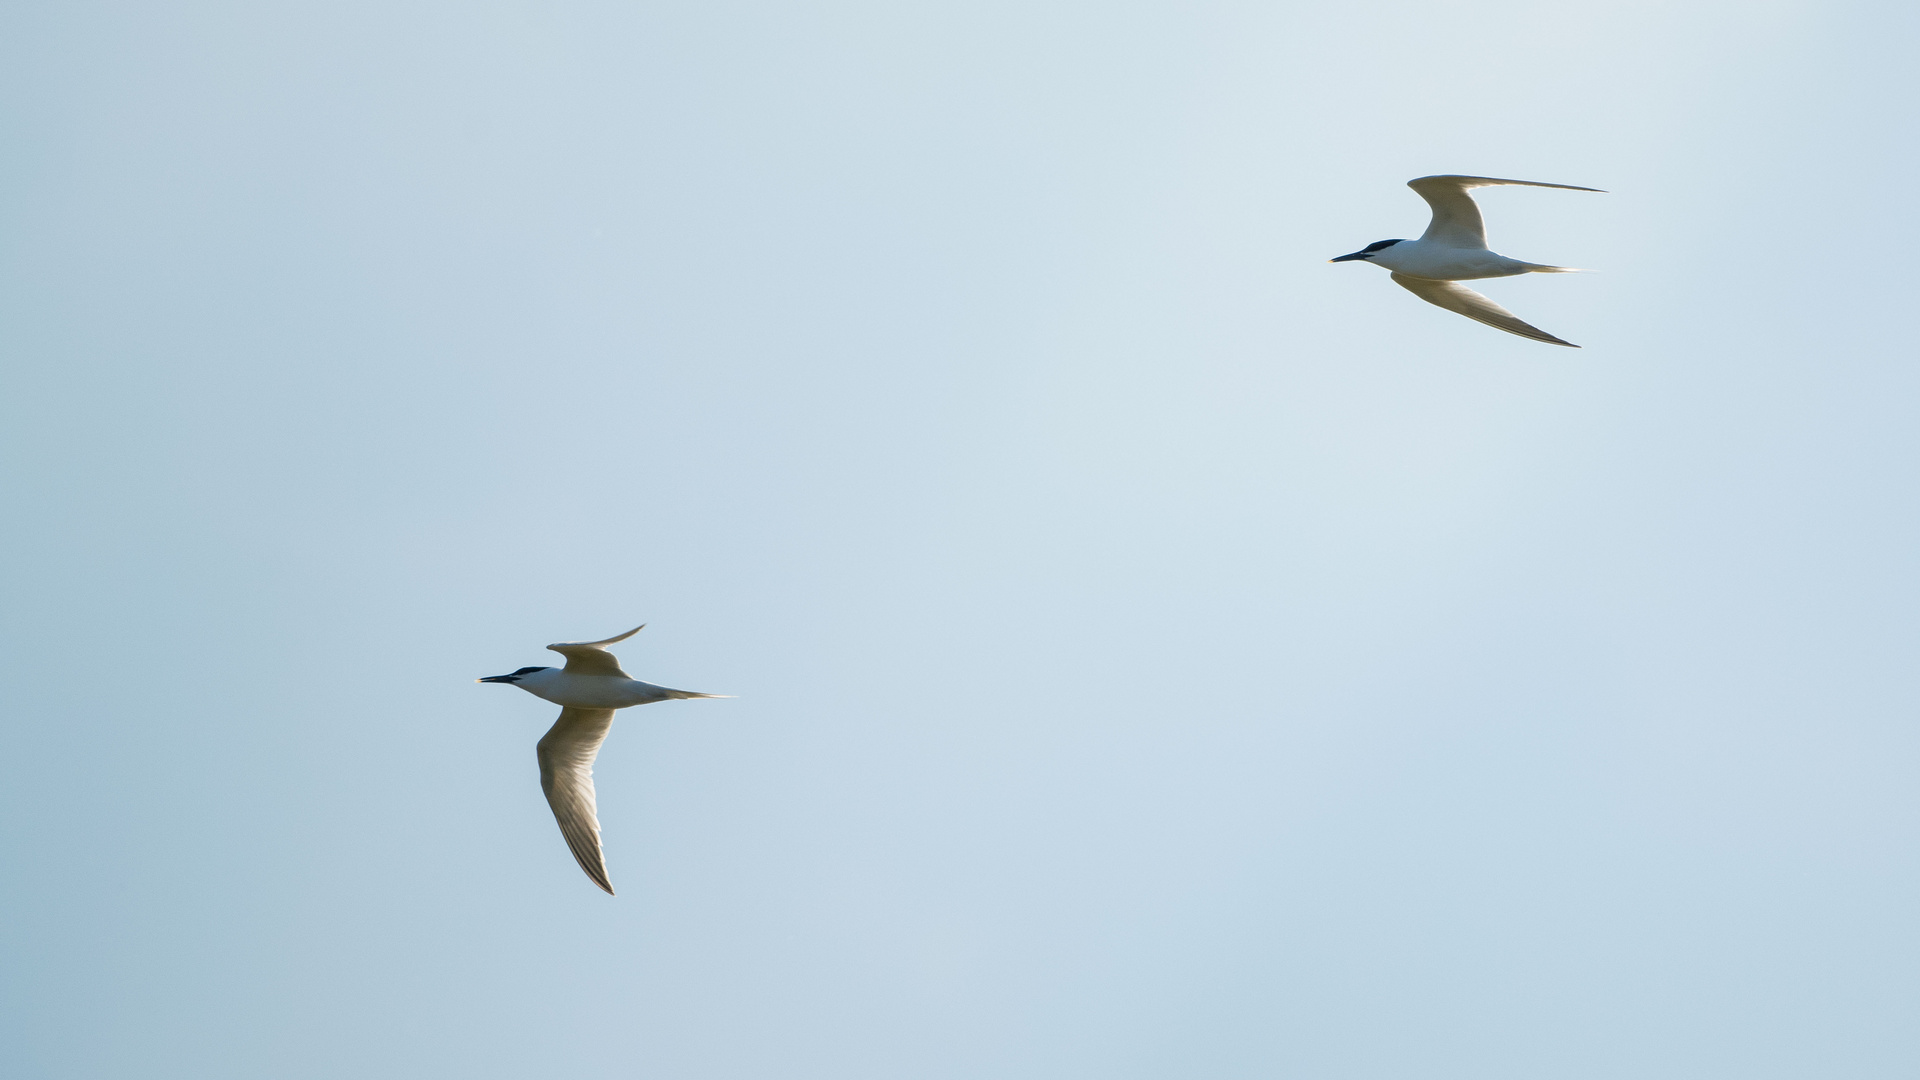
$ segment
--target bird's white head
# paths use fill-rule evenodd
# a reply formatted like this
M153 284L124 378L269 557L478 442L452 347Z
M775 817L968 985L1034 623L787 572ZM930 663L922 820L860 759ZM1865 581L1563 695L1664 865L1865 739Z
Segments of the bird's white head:
M1353 261L1365 261L1370 260L1378 253L1394 245L1406 242L1402 239L1388 239L1371 243L1359 251L1330 259L1329 262Z

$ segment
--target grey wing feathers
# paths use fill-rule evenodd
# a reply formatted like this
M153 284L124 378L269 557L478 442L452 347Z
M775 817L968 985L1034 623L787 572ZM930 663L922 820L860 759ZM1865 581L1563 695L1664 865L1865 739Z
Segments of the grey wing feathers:
M546 647L568 658L564 670L572 674L585 675L627 677L614 654L598 647L571 643L558 643Z
M1440 185L1470 188L1489 186L1529 186L1604 193L1603 189L1596 189L1588 187L1491 177L1444 174L1417 178L1408 182L1408 186L1420 191L1423 185Z
M1570 347L1580 347L1526 323L1485 296L1456 282L1417 277L1393 272L1392 280L1425 301L1505 331L1535 340Z
M1457 247L1484 248L1486 243L1483 221L1475 203L1467 193L1469 189L1490 186L1527 186L1597 192L1602 190L1576 186L1487 177L1456 175L1435 175L1413 179L1407 184L1427 201L1433 212L1429 227L1421 238Z
M623 641L633 636L644 628L645 623L628 631L609 638L591 642L559 643L591 647L602 647Z
M591 766L609 731L614 713L611 709L563 708L559 718L537 745L542 788L570 850L587 876L610 895L614 893L607 873L601 847Z
M588 642L566 642L550 644L547 648L567 657L566 671L581 675L604 675L627 677L616 658L604 647L624 640L644 629L644 624L622 634L598 641Z

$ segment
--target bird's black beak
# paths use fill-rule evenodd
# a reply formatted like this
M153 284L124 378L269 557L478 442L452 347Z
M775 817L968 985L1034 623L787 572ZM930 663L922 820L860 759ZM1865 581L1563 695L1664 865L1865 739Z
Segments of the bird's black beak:
M1335 262L1361 260L1366 259L1371 252L1363 251L1356 252L1344 255L1328 260L1330 263Z
M501 683L512 684L518 681L516 676L512 675L503 675L499 676L484 677L475 681L482 683Z

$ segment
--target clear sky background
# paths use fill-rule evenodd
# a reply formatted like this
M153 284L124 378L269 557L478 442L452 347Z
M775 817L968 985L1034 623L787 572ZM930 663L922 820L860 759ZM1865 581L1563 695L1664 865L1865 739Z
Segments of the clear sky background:
M0 787L0 1036L9 1077L992 1080L1908 1080L1919 1072L1919 366L1913 349L1916 16L1911 5L1819 2L598 2L297 2L15 4L0 27L0 346L4 346L6 779ZM607 636L648 622L618 653L638 678L739 697L622 712L597 768L614 899L574 867L539 793L533 751L554 707L475 677L555 661L545 642ZM1487 282L1485 292L1583 351L1511 337L1417 301L1376 268L1324 260L1426 224L1408 178L1448 171L1608 188L1482 192L1497 251L1601 272Z

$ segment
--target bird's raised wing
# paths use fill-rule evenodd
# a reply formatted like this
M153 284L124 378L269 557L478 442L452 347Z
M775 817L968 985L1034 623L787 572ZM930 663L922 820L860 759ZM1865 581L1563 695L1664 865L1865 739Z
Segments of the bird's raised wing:
M1392 273L1392 280L1427 302L1508 332L1535 340L1571 347L1580 347L1528 324L1485 296L1456 282Z
M1600 189L1498 178L1455 175L1437 175L1417 178L1407 183L1433 208L1430 225L1420 239L1454 247L1481 249L1486 247L1484 224L1476 204L1467 193L1469 189L1490 186L1527 186L1599 192Z
M564 708L555 724L537 744L542 788L566 842L584 872L604 891L613 894L601 849L591 766L609 731L614 714L612 709Z
M625 633L606 639L590 642L566 642L551 644L546 648L561 654L568 659L564 669L569 673L583 675L598 675L627 677L617 660L610 652L606 651L605 646L625 640L644 628L644 624Z

